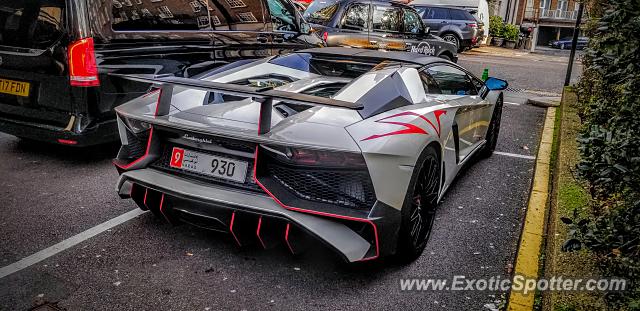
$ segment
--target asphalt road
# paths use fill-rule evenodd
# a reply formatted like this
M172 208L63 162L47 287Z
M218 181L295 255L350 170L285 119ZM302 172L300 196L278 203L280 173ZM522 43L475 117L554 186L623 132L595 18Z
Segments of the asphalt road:
M39 263L0 279L0 310L24 310L48 302L68 310L107 310L120 309L187 310L326 309L487 310L486 304L499 304L503 293L446 291L402 292L399 285L400 278L450 278L456 274L470 278L508 277L514 257L533 172L534 160L495 153L490 159L479 160L460 176L440 205L432 235L423 256L410 265L385 262L362 265L346 265L324 248L315 248L297 257L291 256L284 247L265 251L256 247L238 248L230 236L183 225L172 227L148 213L109 230ZM0 266L5 266L135 208L133 201L119 199L113 189L118 175L110 162L118 146L104 146L81 150L24 141L0 133L0 212ZM535 156L545 110L533 106L506 104L497 151L526 156ZM462 57L461 65L480 66L472 57ZM507 102L523 103L520 94L508 94ZM519 76L511 85L528 80L527 76Z
M559 50L541 49L535 53L528 53L517 50L498 49L492 46L480 49L476 49L460 54L459 63L476 74L480 77L484 69L488 68L491 76L506 79L512 88L536 92L555 93L562 93L562 87L564 83L569 60L569 50ZM577 83L583 68L579 61L581 52L578 52L572 73L571 83Z

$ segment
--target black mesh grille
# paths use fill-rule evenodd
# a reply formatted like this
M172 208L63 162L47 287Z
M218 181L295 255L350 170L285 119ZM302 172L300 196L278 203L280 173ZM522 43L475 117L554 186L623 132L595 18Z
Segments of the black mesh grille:
M368 209L372 207L376 200L373 186L368 173L366 170L335 170L313 169L291 167L274 162L267 164L268 174L272 176L275 180L298 197L305 200L360 209Z
M141 157L145 154L146 150L146 146L148 141L149 131L140 134L137 136L130 132L127 128L126 132L128 143L127 145L123 145L127 152L128 157L131 159L137 159Z
M151 166L158 169L184 177L187 177L210 183L221 184L238 188L255 191L261 191L261 189L254 181L252 177L253 173L254 162L252 158L248 158L234 155L189 147L180 146L175 144L168 144L163 147L162 154L158 160L154 162ZM173 147L178 147L203 153L234 159L241 160L247 162L248 166L244 183L241 183L212 176L196 172L179 169L170 166L171 156ZM249 145L238 141L238 146L243 145L248 149Z

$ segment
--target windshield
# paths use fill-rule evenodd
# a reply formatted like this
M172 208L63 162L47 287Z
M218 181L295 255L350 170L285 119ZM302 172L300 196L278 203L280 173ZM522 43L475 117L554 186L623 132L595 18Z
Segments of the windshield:
M63 0L51 1L53 0L33 0L29 1L9 0L1 0L0 5L0 45L14 47L34 49L47 49L56 43L64 33L64 14L65 4Z

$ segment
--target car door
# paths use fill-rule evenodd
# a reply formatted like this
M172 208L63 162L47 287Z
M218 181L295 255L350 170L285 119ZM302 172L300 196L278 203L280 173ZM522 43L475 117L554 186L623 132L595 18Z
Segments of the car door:
M462 40L468 40L476 36L476 32L477 26L476 22L472 15L465 10L461 9L449 9L450 18L449 25L453 28L459 30L459 34Z
M428 55L435 55L435 47L430 45L425 39L432 36L425 33L426 30L420 16L413 10L405 8L403 11L403 35L405 42L405 46L408 51Z
M425 15L423 15L423 19L432 34L439 35L443 30L449 23L449 10L446 8L430 7L425 11Z
M358 48L377 48L377 45L371 44L369 39L370 11L370 7L369 3L356 3L351 4L346 8L342 17L339 22L339 31L337 34L329 36L327 42L327 46L344 46Z
M402 31L402 10L400 7L383 4L372 4L371 10L372 14L372 18L371 29L369 35L369 40L371 44L377 46L378 49L393 51L403 51L406 49Z
M462 70L447 64L438 64L424 69L423 74L433 79L434 84L428 92L430 96L434 96L437 100L446 101L450 106L459 107L454 118L457 128L457 154L459 163L463 160L481 144L485 137L489 122L486 121L486 116L489 105L479 95L478 85L474 83L474 79Z

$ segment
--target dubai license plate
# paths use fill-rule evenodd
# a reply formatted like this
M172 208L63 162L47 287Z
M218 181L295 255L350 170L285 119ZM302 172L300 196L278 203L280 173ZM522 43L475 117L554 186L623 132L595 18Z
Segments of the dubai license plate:
M182 148L174 147L171 156L170 167L182 169L188 171L199 173L218 178L234 181L240 183L245 182L249 162L240 160L197 152Z

